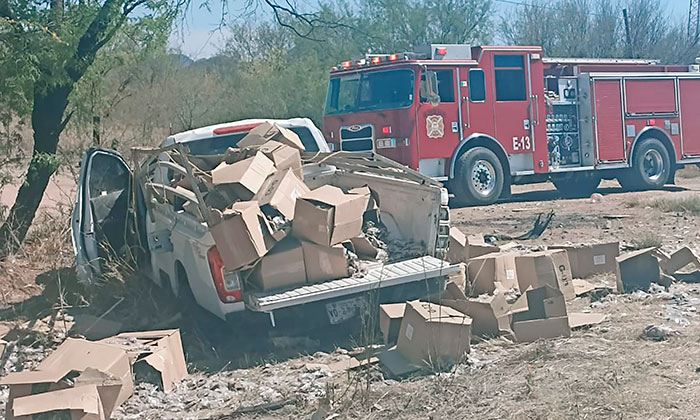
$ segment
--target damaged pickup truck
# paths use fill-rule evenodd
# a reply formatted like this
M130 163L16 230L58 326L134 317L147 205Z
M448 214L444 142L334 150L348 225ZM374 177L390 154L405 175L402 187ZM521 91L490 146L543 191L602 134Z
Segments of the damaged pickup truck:
M133 148L131 166L117 152L101 149L88 149L82 164L72 226L72 233L79 281L89 285L99 285L118 261L132 261L144 275L178 298L193 301L222 320L235 320L243 311L268 315L273 326L299 323L301 316L314 322L338 324L359 315L370 304L375 311L378 304L419 298L442 290L447 277L461 269L442 260L449 242L449 216L447 191L431 179L374 153L331 152L320 131L306 118L283 120L249 120L210 126L172 135L156 148ZM361 202L359 218L353 219L350 202ZM300 187L280 193L289 182ZM329 216L321 221L318 214Z

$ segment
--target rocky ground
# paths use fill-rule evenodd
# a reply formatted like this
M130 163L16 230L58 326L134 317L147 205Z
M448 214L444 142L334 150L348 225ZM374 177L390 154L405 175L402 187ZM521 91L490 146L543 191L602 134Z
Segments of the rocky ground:
M617 419L698 418L700 400L693 397L700 391L700 285L676 283L667 291L660 287L627 295L609 295L595 302L585 296L574 301L574 310L606 314L605 322L589 329L573 332L571 337L518 345L501 338L475 341L468 360L446 372L396 381L385 376L377 366L350 372L330 370L327 365L349 358L361 339L344 330L330 330L313 337L280 337L253 345L235 328L211 334L211 329L220 327L209 318L181 317L178 307L159 301L157 290L118 286L109 297L96 298L71 288L70 252L41 269L46 260L27 254L0 266L0 276L5 308L0 315L7 325L42 316L61 308L67 312L111 307L118 299L122 299L111 314L124 320L134 320L131 329L181 327L191 375L166 395L149 382L139 382L134 396L114 412L114 418L145 419L200 418L359 419L525 418L540 419L608 418ZM538 213L556 212L552 224L540 238L524 243L531 247L572 242L619 240L627 249L656 246L670 252L684 245L700 251L700 172L694 168L681 173L676 186L654 192L623 193L615 182L604 182L597 199L561 200L550 185L516 187L511 201L487 207L452 209L452 223L465 232L514 237L529 230ZM2 361L3 372L31 368L62 338L61 331L8 336L9 347ZM601 275L594 280L614 284L614 275ZM0 390L0 412L7 397L7 388ZM134 308L141 308L136 318Z

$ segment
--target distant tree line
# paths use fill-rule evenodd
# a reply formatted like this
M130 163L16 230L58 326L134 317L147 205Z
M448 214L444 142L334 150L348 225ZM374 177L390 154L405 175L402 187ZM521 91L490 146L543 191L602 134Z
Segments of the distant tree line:
M221 27L227 38L215 56L197 61L167 49L167 39L189 7L198 7L184 0L0 0L0 81L0 154L0 189L17 164L26 174L14 208L0 210L0 259L15 251L25 236L50 176L63 163L75 164L86 147L96 144L125 151L134 144L157 143L170 133L219 122L258 117L280 118L306 116L321 124L329 68L347 59L361 57L368 52L400 52L428 42L485 44L494 43L543 46L547 56L594 57L640 57L657 59L670 64L691 64L700 54L700 47L687 37L685 23L666 14L661 0L531 0L500 14L491 0L329 0L314 10L298 9L288 1L246 0L246 19L228 14ZM622 10L627 9L628 38Z

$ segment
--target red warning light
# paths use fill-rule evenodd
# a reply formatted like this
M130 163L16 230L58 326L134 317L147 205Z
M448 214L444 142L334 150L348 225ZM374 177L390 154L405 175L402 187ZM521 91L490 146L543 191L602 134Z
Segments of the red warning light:
M397 54L391 54L389 57L389 61L391 62L399 60L398 59L398 58Z
M345 61L341 64L344 69L349 69L352 65L351 61Z
M447 54L447 49L445 48L438 48L437 50L437 54L443 56Z
M651 126L655 126L656 124L656 120L654 119L652 119L647 121L647 125Z
M371 64L379 64L381 62L381 58L378 56L376 56L371 58Z
M382 133L386 135L391 134L392 131L391 126L385 126L383 127L382 128Z

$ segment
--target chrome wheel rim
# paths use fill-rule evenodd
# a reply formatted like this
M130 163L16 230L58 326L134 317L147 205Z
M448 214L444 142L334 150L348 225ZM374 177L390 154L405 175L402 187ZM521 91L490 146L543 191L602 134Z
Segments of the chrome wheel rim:
M471 182L476 192L482 196L489 196L494 191L496 183L496 172L494 166L489 162L485 160L478 160L474 165L471 174Z
M645 154L643 160L643 173L648 179L652 181L656 181L661 178L664 171L664 163L661 154L658 150L654 149L649 149Z

